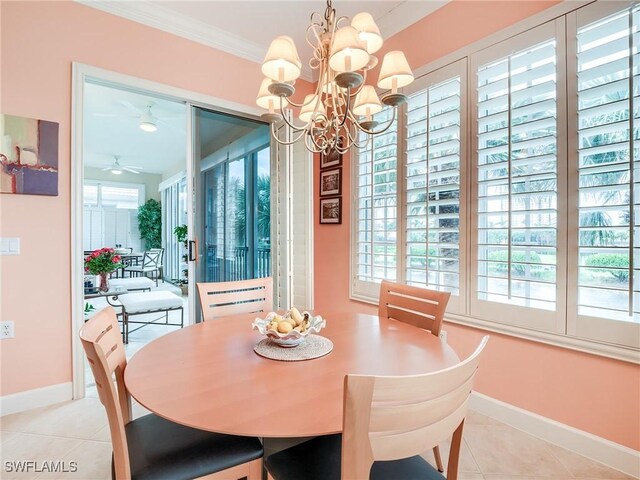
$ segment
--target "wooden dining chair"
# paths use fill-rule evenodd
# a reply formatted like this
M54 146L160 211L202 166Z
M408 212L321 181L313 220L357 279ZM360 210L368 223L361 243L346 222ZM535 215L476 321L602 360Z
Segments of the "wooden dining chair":
M267 313L273 310L273 281L271 277L229 282L197 283L203 317L204 321L231 315L258 313Z
M450 296L450 292L442 292L419 287L399 284L388 281L381 281L379 300L379 316L404 322L429 331L436 336L440 335L444 315ZM444 471L439 446L434 446L433 451L435 460L439 471Z
M490 337L485 336L473 354L458 365L428 374L395 377L385 376L346 375L344 385L343 434L319 437L269 456L265 461L270 480L323 480L327 479L358 480L396 480L400 479L457 480L463 427L474 379L482 353ZM448 439L453 432L446 478L419 455Z
M94 375L99 398L106 410L113 448L112 467L112 477L118 480L146 480L161 478L182 479L186 480L204 477L208 479L238 479L261 480L263 447L257 438L218 434L195 429L174 423L152 414L131 420L131 400L124 382L124 374L127 364L124 347L114 309L108 306L86 322L79 333L89 364Z
M430 331L434 336L439 336L442 326L444 314L451 294L447 292L436 291L419 287L399 284L388 281L382 281L380 289L378 316L401 321Z

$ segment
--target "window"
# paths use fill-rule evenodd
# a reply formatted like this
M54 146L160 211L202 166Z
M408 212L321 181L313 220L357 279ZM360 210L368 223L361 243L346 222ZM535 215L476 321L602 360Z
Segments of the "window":
M375 137L355 152L353 164L352 298L375 301L381 278L453 293L447 311L448 318L505 332L572 345L629 358L628 347L640 349L640 179L640 136L639 5L598 1L536 26L529 24L518 34L469 46L459 60L426 73L405 90L409 102L400 109L397 135ZM465 109L469 95L469 119Z
M358 201L356 214L357 222L357 262L355 266L355 288L360 289L365 294L377 294L378 287L373 282L379 283L382 279L396 280L397 274L397 119L393 117L393 110L387 108L373 117L379 123L376 130L389 126L385 133L371 137L362 133L358 136L360 146L357 157Z
M577 258L572 269L577 290L575 310L570 316L572 333L578 336L603 339L616 343L638 342L637 328L640 320L640 244L637 239L639 222L636 218L640 197L638 161L640 154L636 142L640 136L636 123L640 114L637 103L640 87L638 83L638 28L640 24L640 9L636 7L621 10L619 5L596 4L575 13L577 39L575 61L576 79L575 83L576 137L573 153L577 174L574 184L578 192L576 233L569 239L576 243Z
M84 220L83 225L83 250L92 250L104 247L113 247L120 245L139 251L141 246L137 220L137 208L144 202L145 194L145 186L141 184L124 184L87 180L83 187Z
M465 271L464 252L461 248L461 228L464 235L464 214L461 210L461 161L465 145L461 137L463 119L464 103L462 87L466 71L466 62L462 61L421 78L413 88L419 91L410 95L406 109L405 124L406 145L404 210L405 240L404 256L405 260L404 283L452 293L450 311L462 313L463 297L461 293Z
M505 42L491 47L472 57L475 75L475 100L476 117L473 127L477 190L475 248L475 294L471 304L471 314L492 320L498 312L504 321L551 332L564 327L557 321L565 316L558 303L559 297L564 295L557 282L558 262L558 163L558 97L557 32L555 22L551 22ZM501 307L495 304L511 305Z

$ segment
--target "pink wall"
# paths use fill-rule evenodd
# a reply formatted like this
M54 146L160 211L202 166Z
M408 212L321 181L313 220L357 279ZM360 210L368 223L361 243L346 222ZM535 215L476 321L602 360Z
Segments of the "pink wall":
M72 61L79 62L253 106L261 78L259 65L187 40L71 2L0 2L1 22L1 71L0 112L60 122L59 197L43 197L20 195L2 195L0 235L22 238L21 256L1 257L1 319L15 321L16 339L1 341L0 363L2 367L0 396L70 381L72 377L70 281L70 193L71 89ZM307 82L298 82L301 90L309 89Z
M479 375L476 389L481 393L637 450L640 450L640 369L636 365L492 333L492 338ZM505 2L454 1L391 38L385 44L385 50L400 49L404 51L411 66L415 69L551 6L557 2L525 1ZM320 311L355 311L375 313L375 306L349 300L350 190L349 160L347 156L343 168L343 222L340 226L315 224L315 308ZM446 324L450 342L462 358L470 353L485 332L472 328ZM316 159L316 178L320 168ZM319 207L316 195L316 212Z

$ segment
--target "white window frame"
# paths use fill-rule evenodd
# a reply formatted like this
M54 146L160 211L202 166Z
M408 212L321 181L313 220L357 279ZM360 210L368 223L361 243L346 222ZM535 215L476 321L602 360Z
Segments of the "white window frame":
M568 291L567 330L568 335L589 340L606 342L623 346L632 343L636 349L640 349L640 324L578 314L578 215L571 215L568 234L569 251L577 253L568 257L568 279L570 287ZM578 29L582 26L587 25L633 6L635 2L614 2L600 1L567 14L567 39L576 38ZM574 113L569 115L568 156L569 165L578 165L578 87L577 82L570 81L568 91L568 112ZM568 42L568 78L577 79L577 42ZM569 191L578 191L579 177L577 167L569 176ZM578 196L569 198L569 211L578 212ZM630 109L630 118L634 117L633 102ZM629 80L633 83L633 72L630 72ZM633 85L631 85L630 98L633 98ZM629 137L633 139L633 131ZM631 207L633 211L633 200Z
M145 204L146 194L146 188L145 184L139 183L134 183L116 182L88 179L84 179L83 185L95 185L98 187L97 198L97 205L90 207L93 208L118 208L116 207L103 207L102 202L102 186L118 188L119 187L137 189L138 191L138 206Z
M470 302L469 315L475 318L559 334L565 334L565 320L566 278L564 274L566 267L566 216L562 214L566 211L566 141L566 114L564 106L566 102L565 45L565 23L563 17L538 26L493 46L471 55L469 72L470 108L470 144L471 199L470 248ZM478 98L476 74L480 66L505 57L552 38L556 39L556 143L558 200L557 209L556 310L550 311L478 299L478 283L478 182L477 167L478 133Z
M572 205L568 193L576 180L567 169L572 153L568 146L577 132L567 131L567 113L571 100L571 92L557 92L558 115L563 117L558 123L558 238L558 267L557 290L565 292L557 297L557 319L547 324L548 330L532 329L531 318L522 324L515 323L503 323L494 315L481 318L471 314L471 299L475 292L473 273L476 268L472 244L474 228L472 221L476 206L467 201L465 221L468 227L465 248L467 263L465 306L462 313L447 311L445 318L447 322L474 327L515 337L630 362L640 364L640 349L597 335L598 331L620 327L620 332L614 335L620 338L632 335L640 338L640 329L636 330L637 324L632 324L630 330L601 318L602 325L579 325L571 320L572 289L571 278L565 269L572 268L572 251L567 239L573 227L565 214ZM466 59L469 65L466 83L470 98L473 91L475 75L471 62L472 56L501 42L508 41L535 28L551 22L555 29L567 27L557 38L557 60L559 68L557 82L561 85L571 84L575 68L567 58L573 54L572 23L572 13L589 5L609 4L598 8L620 10L631 2L615 2L580 0L573 2L563 2L414 70L418 86L421 77L453 63ZM378 305L379 284L372 284L360 289L354 288L356 272L354 263L358 216L351 214L350 299L371 304ZM477 108L469 97L467 104L468 127L463 135L467 140L467 172L473 173L475 168L469 140L475 139L470 132L474 121L470 118ZM350 152L351 162L351 212L357 207L357 150L352 148ZM404 138L403 125L398 124L399 144L398 158L402 158ZM398 185L399 209L404 203L404 185ZM403 253L398 249L398 270L404 274ZM405 218L399 214L398 235L399 246L405 229L399 224ZM474 183L468 174L464 190L468 191ZM404 182L404 175L399 172L398 180ZM536 309L531 309L535 316Z
M460 179L459 216L459 295L451 295L447 310L448 312L462 314L466 313L468 276L467 269L467 257L468 193L466 188L468 167L468 136L464 133L468 130L467 69L467 58L459 60L420 77L402 92L410 96L460 76ZM398 275L400 283L406 283L406 242L407 214L406 209L408 192L407 188L406 135L407 104L401 107L398 128L399 143L398 148L398 201L399 207L398 219L397 248L399 253L398 266Z

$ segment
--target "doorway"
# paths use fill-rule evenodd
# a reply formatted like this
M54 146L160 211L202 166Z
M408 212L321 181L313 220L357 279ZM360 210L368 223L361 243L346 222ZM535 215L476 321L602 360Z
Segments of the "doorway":
M204 282L219 282L236 281L271 276L271 160L269 128L266 124L199 108L195 108L196 175L197 179L196 202L200 207L196 209L195 224L197 238L201 239L199 247L200 268L196 268L196 280Z
M147 250L147 246L135 230L138 208L152 198L164 206L161 215L160 248L165 250L162 272L156 273L151 290L167 290L182 298L184 302L184 325L195 322L196 290L193 286L203 265L203 252L198 252L197 262L187 260L188 249L176 236L175 227L187 227L187 241L204 245L198 239L204 238L203 194L201 188L204 176L210 165L201 163L226 145L239 144L238 128L233 129L235 137L218 132L208 137L206 129L196 126L197 111L206 111L208 115L225 115L236 123L246 118L251 121L253 131L259 127L268 134L262 139L260 159L269 156L268 129L257 120L258 109L75 63L73 88L74 114L72 133L72 256L73 374L74 399L85 396L85 385L93 378L85 374L84 355L77 335L85 320L84 253L99 246L135 250ZM123 107L121 122L128 123L130 128L137 129L150 118L160 132L164 123L175 122L185 140L182 144L180 159L173 168L151 172L158 163L138 164L135 155L111 151L123 145L113 136L109 137L111 149L102 148L101 165L92 165L91 150L84 142L90 129L86 122L92 115L87 109L87 97L96 86L117 90L133 96L140 96L153 103L149 112L149 103L137 105L129 98L128 102L135 110L121 102L117 108ZM245 185L245 209L237 207L235 220L226 220L224 255L219 262L226 275L251 276L258 245L264 246L271 239L258 237L251 222L257 215L252 208L254 202L249 196L249 190L254 191L252 184ZM226 166L228 173L225 179L227 200L240 200L240 177L235 164L243 163L249 167L259 164L257 151L253 151L243 160ZM85 202L92 203L89 209L114 208L116 213L85 213ZM242 263L231 261L237 248L247 249ZM109 178L89 178L85 167L95 169ZM144 174L158 175L150 185L140 180ZM169 112L157 107L172 103L180 112ZM93 115L101 120L111 119L112 112L102 110L101 115ZM126 172L133 177L114 187ZM174 139L165 150L170 150L180 143ZM245 216L243 235L241 229L241 210ZM157 326L143 326L139 334ZM165 325L156 325L166 333L170 331ZM256 177L250 170L243 179ZM96 128L99 133L106 134L106 129ZM222 145L214 149L212 145L217 142ZM104 224L106 216L110 218L108 225Z

